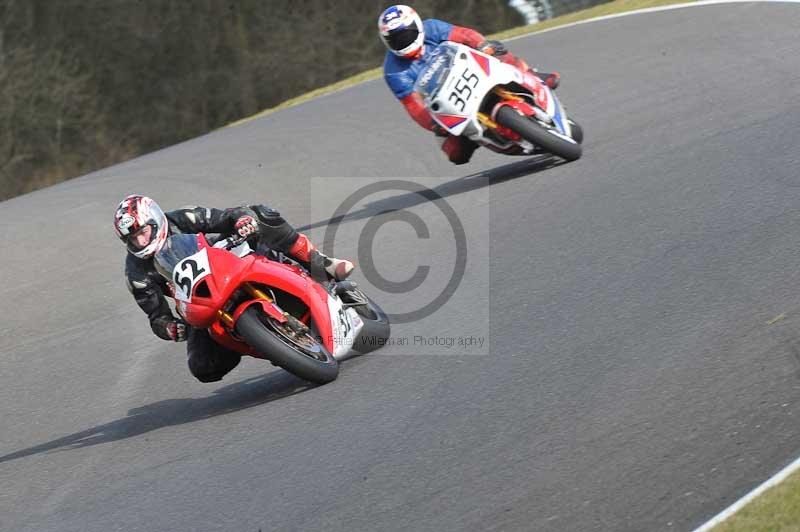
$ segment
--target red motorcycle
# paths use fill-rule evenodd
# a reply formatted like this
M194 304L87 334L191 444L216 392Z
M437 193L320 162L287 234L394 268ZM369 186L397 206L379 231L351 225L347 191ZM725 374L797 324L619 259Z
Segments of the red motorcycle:
M384 345L389 336L390 326L386 314L351 281L318 283L302 266L280 254L270 251L264 255L255 254L247 243L239 237L228 238L211 245L204 234L178 234L170 237L155 257L156 268L167 280L175 298L177 312L193 327L206 329L216 342L242 354L265 359L303 379L321 384L335 380L338 374L338 361L374 350Z

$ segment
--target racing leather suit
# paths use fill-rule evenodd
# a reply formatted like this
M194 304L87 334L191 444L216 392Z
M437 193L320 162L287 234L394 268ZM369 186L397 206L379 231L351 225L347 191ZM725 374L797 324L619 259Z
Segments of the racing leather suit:
M455 164L464 164L468 162L478 145L466 137L449 135L435 122L424 106L422 97L413 91L414 84L421 71L426 67L428 52L444 41L452 41L477 49L487 41L486 37L472 29L458 26L436 19L425 19L423 23L425 35L422 54L419 58L409 59L387 52L384 64L384 78L389 87L413 119L422 127L434 132L442 141L442 149L448 156L449 160ZM501 61L525 70L529 70L529 65L509 52L496 57Z
M239 207L222 210L202 207L192 207L166 212L169 234L192 233L219 233L225 235L234 234L236 219L248 215L260 221L259 241L274 249L287 253L300 236L277 211L261 204L250 207ZM169 293L166 280L156 271L153 258L139 259L128 252L125 265L125 275L128 288L139 306L148 316L153 333L165 340L171 340L166 326L176 320L164 295ZM212 340L205 329L197 329L187 325L187 343L188 365L191 372L200 382L213 382L219 380L239 363L241 356L236 352L226 349Z

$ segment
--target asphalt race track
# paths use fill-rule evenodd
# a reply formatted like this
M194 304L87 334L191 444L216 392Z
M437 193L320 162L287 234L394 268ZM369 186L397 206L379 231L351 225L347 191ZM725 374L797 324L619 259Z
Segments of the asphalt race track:
M480 151L469 166L450 166L430 138L406 117L381 81L374 81L0 204L3 233L0 307L0 530L23 532L354 530L581 530L691 530L800 454L800 111L800 5L743 3L643 14L569 28L513 41L510 48L540 67L562 71L561 98L587 131L584 157L576 163L503 157ZM437 196L381 186L343 217L334 241L337 255L356 256L363 267L355 277L390 313L415 313L447 287L461 245L467 257L459 284L442 307L419 321L409 319L393 328L393 343L379 352L343 363L338 381L315 388L259 360L247 359L219 384L196 383L186 369L184 347L157 339L122 283L123 250L110 225L115 203L130 192L148 193L166 207L268 202L321 242L326 222L349 194L386 179L411 181L431 189ZM424 283L415 289L389 294L367 278L371 248L376 272L393 283L411 278L418 266L430 266ZM457 246L446 205L454 211L467 239Z

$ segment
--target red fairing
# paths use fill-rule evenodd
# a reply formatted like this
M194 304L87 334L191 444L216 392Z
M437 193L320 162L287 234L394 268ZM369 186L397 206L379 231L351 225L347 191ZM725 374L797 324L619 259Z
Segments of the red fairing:
M463 44L476 49L478 45L486 41L486 38L478 32L472 29L464 27L454 26L447 40Z
M315 282L300 267L274 262L260 256L252 255L241 258L225 250L208 246L201 234L200 237L201 248L206 248L211 273L207 275L194 287L191 302L177 302L179 310L189 324L198 328L207 328L213 339L222 345L241 353L256 356L260 356L246 344L234 338L220 322L218 313L230 299L234 291L246 282L266 285L293 295L305 303L309 308L310 314L327 349L333 353L333 334L328 302L329 295L319 284ZM277 309L265 301L258 301L266 313L280 320L282 316L277 313ZM254 301L247 301L232 311L233 317L238 318L247 306L253 305ZM197 287L204 283L208 285L209 297L197 296Z
M510 129L498 124L496 130L499 134L504 136L509 139L514 141L518 141L522 138L518 133Z
M204 277L202 281L195 286L190 303L181 302L178 306L180 312L189 324L198 328L207 328L218 319L218 311L239 285L245 273L253 263L256 258L252 255L241 259L228 251L208 246L204 238L200 235L200 247L206 249L212 274ZM202 297L197 295L197 289L203 283L207 284L211 297Z
M452 129L467 120L466 116L453 115L443 114L437 114L437 118L447 127Z
M238 307L232 317L234 321L238 321L239 318L250 306L259 305L267 315L280 323L285 323L287 319L274 304L264 300L251 300L244 303Z
M400 101L414 121L418 123L422 127L428 130L433 130L436 124L424 105L422 98L418 93L412 93L400 100Z
M208 328L209 335L214 339L214 341L226 348L237 352L249 355L259 357L258 353L245 343L234 339L227 331L220 322L215 322L212 326Z
M254 263L241 279L240 283L245 281L268 285L298 297L309 307L311 314L326 347L330 352L334 352L332 327L328 303L328 295L323 288L298 267L279 263L259 257L255 257Z
M486 75L489 76L490 74L490 63L488 59L485 55L470 51L473 58L479 65Z

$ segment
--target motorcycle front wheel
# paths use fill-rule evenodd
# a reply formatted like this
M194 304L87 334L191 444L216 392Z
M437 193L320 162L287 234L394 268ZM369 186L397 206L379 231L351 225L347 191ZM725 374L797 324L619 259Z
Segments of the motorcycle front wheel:
M584 137L583 130L582 126L573 120L568 118L568 123L570 124L571 132L572 132L571 136L578 144L582 144L583 139Z
M497 123L514 131L526 140L550 153L569 161L579 160L582 154L582 147L575 140L556 135L533 119L525 116L509 106L504 106L498 110L495 119Z
M288 326L266 315L256 306L252 306L241 314L236 324L236 330L245 342L273 363L302 379L318 384L325 384L336 379L339 371L338 362L310 332L300 333L291 330Z

